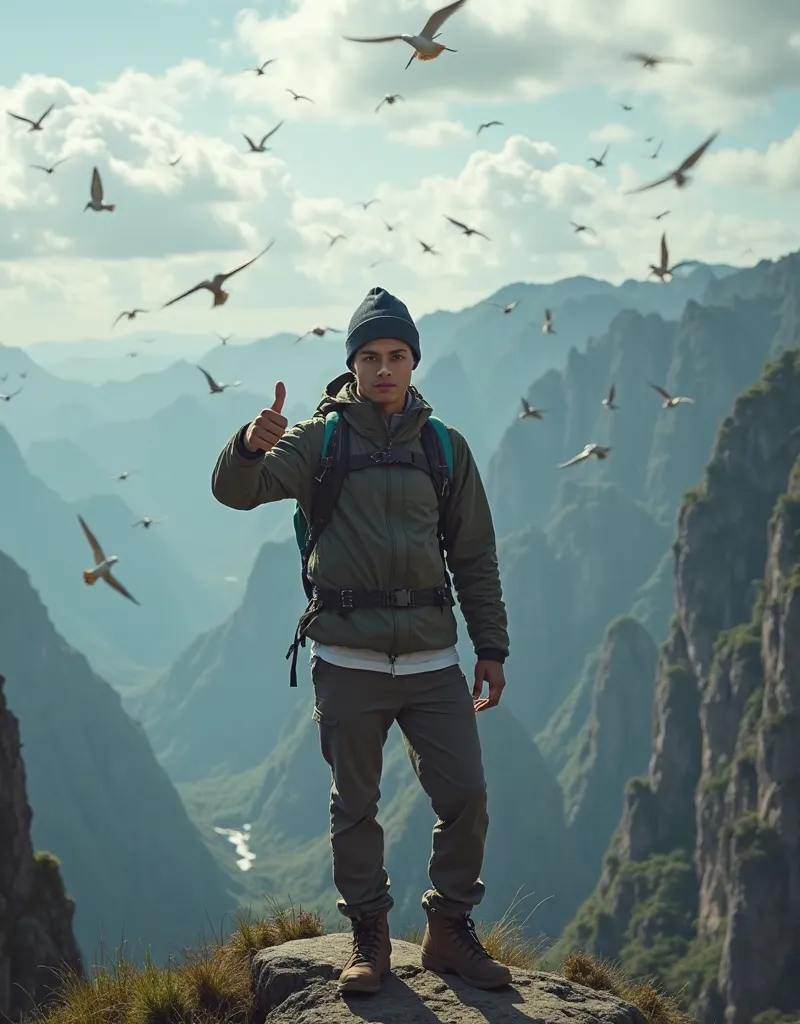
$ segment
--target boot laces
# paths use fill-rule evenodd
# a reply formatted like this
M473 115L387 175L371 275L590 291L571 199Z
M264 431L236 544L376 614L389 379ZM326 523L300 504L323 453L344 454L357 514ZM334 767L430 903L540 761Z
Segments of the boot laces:
M372 917L353 922L353 951L350 961L350 965L364 964L368 966L376 966L381 943L380 920L376 917Z
M491 955L485 948L480 941L477 934L475 925L469 914L457 919L453 919L452 924L458 940L462 946L466 947L468 954L473 958L477 957L481 958L492 959Z

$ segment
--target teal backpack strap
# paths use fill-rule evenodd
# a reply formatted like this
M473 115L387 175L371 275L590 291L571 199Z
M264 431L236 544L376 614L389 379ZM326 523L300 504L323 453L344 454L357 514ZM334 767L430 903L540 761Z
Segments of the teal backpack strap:
M431 414L426 422L433 428L439 439L445 459L449 480L452 481L454 470L454 458L453 453L452 440L448 429L444 422Z
M321 458L324 459L327 455L333 433L339 421L339 413L336 409L328 413L325 418L325 422Z
M307 536L308 524L300 504L296 503L293 520L296 542L301 554L305 551ZM329 450L331 439L339 421L339 414L337 410L333 410L326 415L324 425L323 441L321 451L321 460L326 458Z

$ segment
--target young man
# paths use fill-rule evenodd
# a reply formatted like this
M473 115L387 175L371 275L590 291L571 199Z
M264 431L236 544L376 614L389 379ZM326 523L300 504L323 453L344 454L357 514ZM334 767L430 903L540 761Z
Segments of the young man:
M510 983L510 971L491 957L478 940L469 914L485 893L480 874L488 823L485 780L475 714L498 703L505 685L503 664L508 652L506 615L501 593L493 525L483 486L467 443L457 431L447 427L452 446L452 478L440 504L421 436L432 409L411 385L411 373L420 361L420 335L405 305L382 288L373 288L351 318L346 344L347 372L327 386L315 416L287 430L284 384L276 384L274 403L236 433L219 456L211 486L216 499L228 506L246 511L266 502L295 498L310 522L315 475L320 476L326 413L336 409L347 432L348 467L332 514L307 560L307 575L314 593L302 630L311 640L311 667L322 752L331 769L331 841L339 910L353 923L353 953L338 982L342 991L376 992L391 963L387 914L393 904L383 860L383 833L376 819L384 742L393 722L400 724L411 763L437 814L429 872L432 887L421 898L428 920L422 945L422 966L437 972L454 971L475 988L494 988ZM477 657L472 693L458 664L456 626L443 550Z

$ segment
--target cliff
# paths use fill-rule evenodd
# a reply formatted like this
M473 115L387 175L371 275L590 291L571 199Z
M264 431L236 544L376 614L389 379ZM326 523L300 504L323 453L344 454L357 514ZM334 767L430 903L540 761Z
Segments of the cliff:
M17 718L7 708L4 692L5 679L0 675L0 860L0 1017L14 1021L44 1002L57 986L56 972L65 966L80 974L82 967L72 928L74 903L65 893L58 862L51 854L34 852L30 837L31 811L27 797Z
M650 752L650 731L657 652L653 639L635 619L625 616L610 622L596 658L589 663L593 674L590 708L581 729L565 747L566 761L558 777L564 794L568 826L574 846L581 851L581 859L591 886L598 876L602 858L620 814L625 786L629 778L640 775L646 770Z
M564 942L622 959L628 970L652 973L674 988L684 986L703 1024L747 1024L768 1010L797 1014L800 1009L800 835L800 591L800 352L792 349L767 368L762 380L739 398L723 424L701 485L687 494L680 511L674 553L676 604L670 635L660 654L655 702L652 752L647 776L629 782L621 819L607 854L598 886L566 933Z
M205 920L218 921L235 903L224 877L189 820L178 795L155 758L141 728L124 713L119 697L56 632L40 599L23 570L0 551L0 641L9 707L19 719L30 803L33 809L32 836L36 847L57 851L67 889L76 900L75 931L85 956L95 955L102 940L113 953L123 938L131 956L140 956L145 941L158 959L195 940Z

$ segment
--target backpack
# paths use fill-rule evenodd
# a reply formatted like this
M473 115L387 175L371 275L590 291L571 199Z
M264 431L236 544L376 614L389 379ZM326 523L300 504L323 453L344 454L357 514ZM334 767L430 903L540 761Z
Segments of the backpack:
M349 427L338 411L334 410L326 414L320 462L314 478L316 485L312 493L311 524L307 519L298 501L293 520L296 541L303 561L303 583L307 597L311 600L311 586L306 570L308 560L336 505L345 475L354 467L349 465ZM427 465L418 467L425 469L431 476L440 506L439 534L441 541L443 532L443 504L448 495L453 473L453 457L452 440L445 424L438 417L430 416L423 426L420 437ZM375 453L364 457L364 463L372 459L375 465L385 464L391 460L377 460L374 456L386 453ZM398 459L396 464L409 460Z
M311 522L307 520L301 505L297 503L293 519L296 541L301 554L303 587L310 603L313 599L313 585L308 575L308 561L336 506L344 479L348 472L380 465L413 465L429 474L435 489L439 505L438 538L442 557L448 596L450 592L450 581L446 566L444 542L445 510L454 471L452 440L444 422L430 415L419 433L424 454L422 458L411 450L400 449L350 456L350 427L336 409L326 414L320 461L315 473L311 504ZM305 644L304 629L313 614L310 604L298 627L294 642L287 653L287 658L292 657L291 685L296 686L296 667L297 647Z

